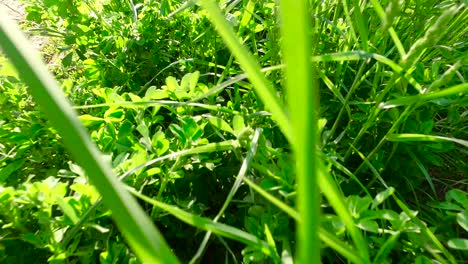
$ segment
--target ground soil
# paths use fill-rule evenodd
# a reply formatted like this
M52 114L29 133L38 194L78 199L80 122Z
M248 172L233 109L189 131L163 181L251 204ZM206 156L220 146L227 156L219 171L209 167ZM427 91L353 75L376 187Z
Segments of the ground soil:
M13 19L16 23L20 24L24 21L26 13L24 6L23 1L15 0L0 0L0 13L1 15L6 14L9 18ZM28 34L30 40L39 51L41 47L47 42L47 38L35 35L30 35Z
M1 9L5 12L6 12L9 17L14 19L16 22L20 22L24 17L25 13L24 9L24 5L17 0L0 0L0 9Z

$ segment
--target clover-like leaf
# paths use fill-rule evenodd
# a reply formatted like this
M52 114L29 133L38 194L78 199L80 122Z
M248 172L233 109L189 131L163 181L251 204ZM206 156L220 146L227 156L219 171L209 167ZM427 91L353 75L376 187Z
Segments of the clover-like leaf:
M378 233L379 227L376 221L365 219L363 219L359 221L356 226L363 230L370 232L377 233Z
M445 197L447 201L451 201L453 200L463 206L468 206L468 197L466 193L458 189L455 189L448 191L445 196Z
M468 231L468 209L464 211L457 214L456 218L458 223L461 227L467 231Z
M386 189L387 190L381 192L376 195L372 203L371 209L373 209L375 208L382 203L389 197L393 194L395 190L393 187L390 187Z
M454 249L468 251L468 239L456 238L452 239L450 239L447 243L447 244L449 247Z
M225 131L235 135L235 133L234 131L228 123L224 120L218 117L216 117L210 116L212 117L208 117L208 119L209 123L213 125L215 127L223 131Z

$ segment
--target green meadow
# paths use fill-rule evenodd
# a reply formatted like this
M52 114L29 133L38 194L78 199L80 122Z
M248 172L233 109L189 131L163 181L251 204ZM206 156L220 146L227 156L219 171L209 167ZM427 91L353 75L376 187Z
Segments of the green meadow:
M192 263L330 263L385 264L395 263L440 264L468 263L468 248L468 2L464 0L219 0L24 0L24 18L17 24L4 13L0 14L0 263Z

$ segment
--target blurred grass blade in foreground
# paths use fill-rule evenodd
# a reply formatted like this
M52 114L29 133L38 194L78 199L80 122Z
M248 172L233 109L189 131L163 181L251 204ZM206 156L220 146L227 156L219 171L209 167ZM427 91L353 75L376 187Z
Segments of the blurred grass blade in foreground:
M317 178L319 168L318 163L317 146L318 142L317 133L316 109L317 105L316 86L313 79L313 71L310 59L313 48L311 38L310 14L308 15L309 6L307 0L295 1L280 0L283 41L283 52L286 65L286 82L287 94L292 121L293 131L293 147L296 160L296 177L298 192L298 210L302 220L297 231L298 247L298 259L300 263L320 263L320 243L318 237L318 232L320 221L320 197Z

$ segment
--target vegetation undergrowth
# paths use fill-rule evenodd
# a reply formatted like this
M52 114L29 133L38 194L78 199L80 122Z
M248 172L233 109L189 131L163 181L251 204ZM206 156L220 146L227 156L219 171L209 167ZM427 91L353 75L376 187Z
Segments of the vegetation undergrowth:
M468 87L466 83L468 54L467 1L371 0L284 1L266 0L189 1L175 0L25 0L27 15L22 27L27 34L39 34L50 38L41 53L54 80L21 35L6 18L0 17L0 46L5 56L0 56L0 263L285 263L464 263L468 257Z

